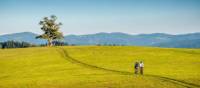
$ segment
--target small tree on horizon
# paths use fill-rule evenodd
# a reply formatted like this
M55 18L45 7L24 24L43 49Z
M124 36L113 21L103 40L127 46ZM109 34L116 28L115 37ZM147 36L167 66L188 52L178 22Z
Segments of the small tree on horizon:
M42 26L41 29L44 33L44 34L37 36L36 39L40 38L41 39L46 39L48 42L48 46L52 46L52 44L53 46L52 41L58 39L62 39L63 37L63 36L62 32L59 32L60 26L63 24L59 22L59 23L56 22L57 18L55 15L51 15L50 18L46 17L44 17L42 21L38 22L40 23L38 24Z

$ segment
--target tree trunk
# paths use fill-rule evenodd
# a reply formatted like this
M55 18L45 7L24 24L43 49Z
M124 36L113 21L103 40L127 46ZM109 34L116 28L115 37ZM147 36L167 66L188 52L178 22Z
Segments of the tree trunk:
M48 46L52 46L53 44L52 45L52 40L50 39L48 39Z

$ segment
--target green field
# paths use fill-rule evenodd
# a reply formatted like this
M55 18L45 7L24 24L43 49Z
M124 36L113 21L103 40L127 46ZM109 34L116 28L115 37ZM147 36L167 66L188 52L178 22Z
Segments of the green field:
M64 47L41 47L31 48L9 49L0 50L0 88L200 88L200 49L181 49L165 48L145 47L123 46L68 46ZM144 75L134 75L134 61L143 61L145 65L144 71Z

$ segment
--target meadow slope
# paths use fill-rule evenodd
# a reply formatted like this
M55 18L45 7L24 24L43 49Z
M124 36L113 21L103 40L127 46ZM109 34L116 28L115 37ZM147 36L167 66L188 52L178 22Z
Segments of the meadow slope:
M200 69L199 71L200 63L200 49L180 49L166 48L144 47L122 46L68 46L64 47L50 47L52 48L44 47L31 48L17 49L10 49L0 50L0 88L134 88L191 88L200 87ZM140 61L142 60L145 64L145 75L134 75L133 72L134 71L133 66L135 61Z

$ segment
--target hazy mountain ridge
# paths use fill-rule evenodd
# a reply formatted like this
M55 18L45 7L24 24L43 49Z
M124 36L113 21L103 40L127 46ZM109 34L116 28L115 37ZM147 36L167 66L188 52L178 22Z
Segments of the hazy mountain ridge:
M98 44L105 45L109 44L126 45L148 46L170 47L185 48L200 48L200 33L193 33L177 35L166 34L162 33L144 34L133 35L119 32L107 33L101 32L101 33L82 35L68 35L64 37L64 41L70 43L68 44L85 45L93 45ZM20 33L8 34L4 35L0 35L0 42L11 40L19 41L23 41L32 43L37 44L42 44L46 43L46 41L41 39L35 39L35 38L38 34L33 33L29 32L22 32Z
M35 37L39 34L37 34L30 32L19 32L21 33L16 33L10 34L0 35L0 42L2 42L10 40L19 41L23 41L35 44L42 44L46 43L46 41L41 39L35 39Z

